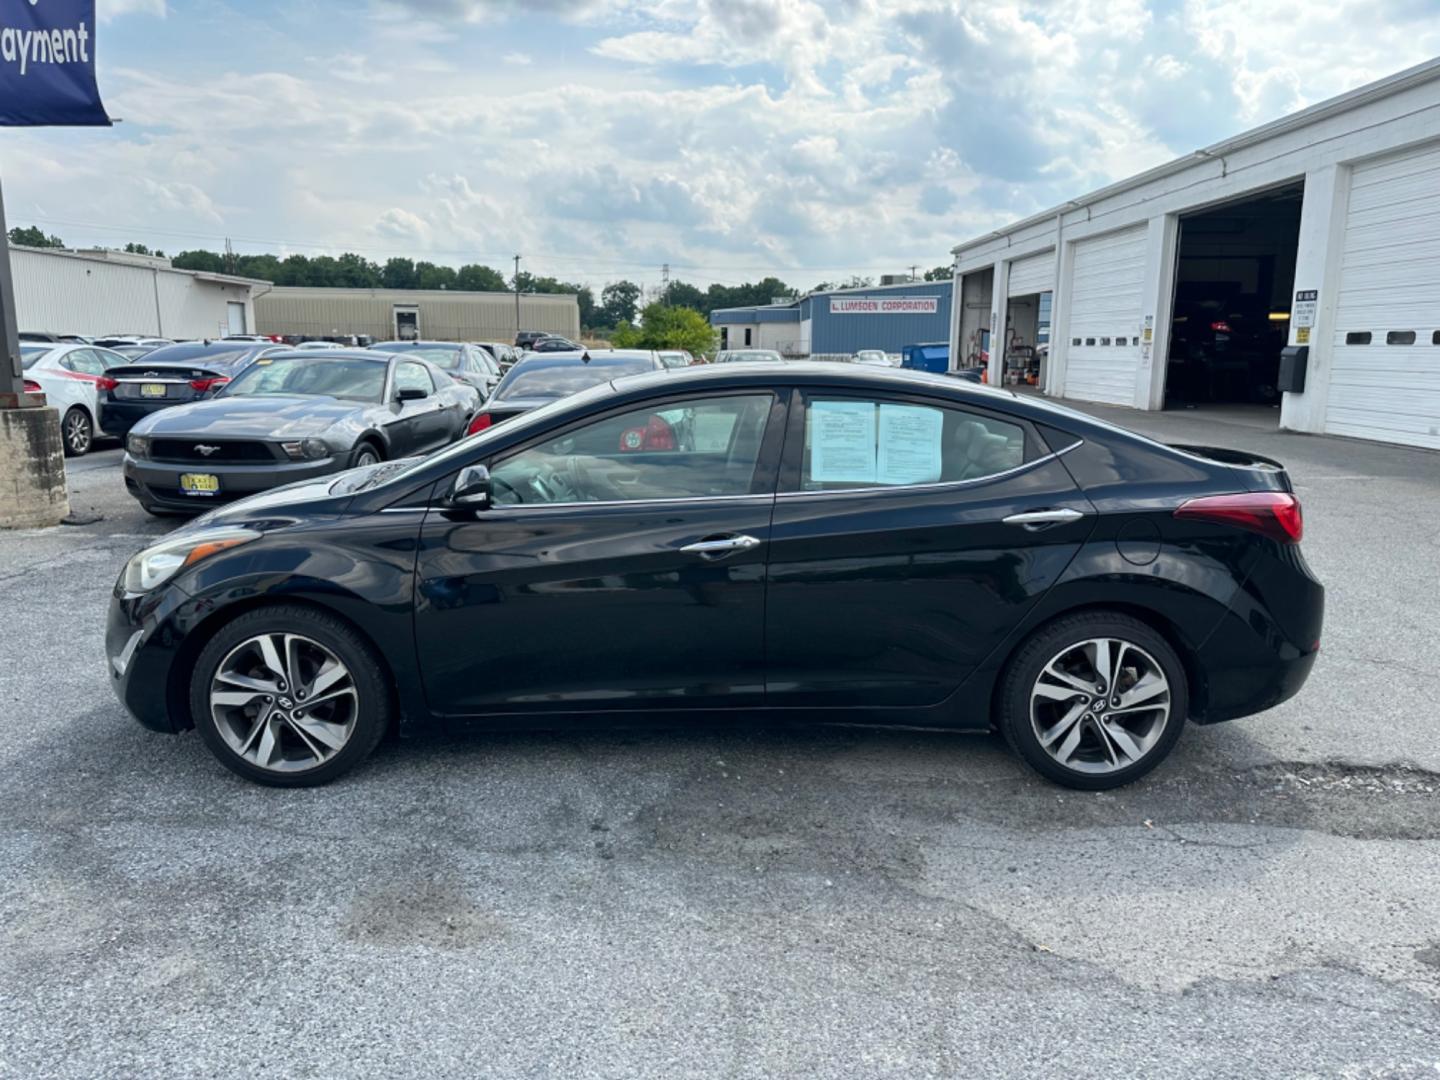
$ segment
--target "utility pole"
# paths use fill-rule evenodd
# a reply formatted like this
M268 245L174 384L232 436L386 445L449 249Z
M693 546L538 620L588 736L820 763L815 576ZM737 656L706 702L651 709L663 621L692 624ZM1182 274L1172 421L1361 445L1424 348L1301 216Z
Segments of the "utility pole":
M917 280L917 275L918 265L912 265L910 268L911 272L910 279L913 282Z
M520 286L519 277L521 256L517 253L514 257L515 267L513 281L515 296L516 335L517 341L521 331L520 296Z
M662 264L662 302L668 305L669 301L670 277L670 267L668 263Z

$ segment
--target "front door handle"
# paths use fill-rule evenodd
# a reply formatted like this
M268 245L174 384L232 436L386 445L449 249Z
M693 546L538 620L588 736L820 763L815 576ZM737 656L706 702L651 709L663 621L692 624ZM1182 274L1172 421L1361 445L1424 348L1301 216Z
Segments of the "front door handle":
M1008 516L1003 519L1004 524L1034 529L1050 525L1068 523L1080 520L1086 514L1070 508L1060 508L1019 513Z
M739 551L747 551L759 546L763 541L748 535L734 535L721 537L712 537L683 546L680 550L685 553L701 555L707 557L715 557Z

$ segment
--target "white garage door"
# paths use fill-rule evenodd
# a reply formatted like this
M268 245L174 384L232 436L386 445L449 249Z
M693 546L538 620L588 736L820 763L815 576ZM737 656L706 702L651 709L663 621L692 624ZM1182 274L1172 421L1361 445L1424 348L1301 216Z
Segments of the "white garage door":
M1141 351L1142 295L1145 272L1147 225L1143 224L1075 244L1063 396L1074 399L1130 406L1136 402Z
M1052 291L1055 266L1055 255L1053 249L1048 251L1014 260L1010 267L1007 296L1014 297L1043 293Z
M1354 167L1343 246L1332 363L1325 427L1331 433L1440 449L1440 143Z

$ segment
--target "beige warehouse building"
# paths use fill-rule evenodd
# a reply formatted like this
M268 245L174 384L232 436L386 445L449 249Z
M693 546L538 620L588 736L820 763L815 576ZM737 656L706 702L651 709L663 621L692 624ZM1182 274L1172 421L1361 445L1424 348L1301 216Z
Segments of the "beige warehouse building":
M531 330L575 337L581 332L578 301L574 294L525 294L520 297L518 327L515 294L503 292L470 292L450 290L399 290L356 288L277 287L255 298L257 328L260 333L311 338L322 338L365 335L377 341L414 339L466 341L513 341L518 330Z

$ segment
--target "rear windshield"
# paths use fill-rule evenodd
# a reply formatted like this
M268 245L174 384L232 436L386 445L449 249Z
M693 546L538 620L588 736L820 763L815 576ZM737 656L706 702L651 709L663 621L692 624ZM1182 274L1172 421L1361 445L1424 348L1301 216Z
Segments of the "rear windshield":
M161 347L146 355L148 361L165 364L202 364L208 366L230 367L250 357L258 351L255 345L247 343L233 343L227 347L197 343L181 343Z
M601 364L578 362L571 364L513 368L496 389L492 399L499 400L530 398L560 398L624 375L653 370L653 363L637 359L633 361L618 361Z
M50 351L54 346L49 344L32 346L21 343L21 349L22 369L29 369L46 353Z
M234 378L224 389L222 396L279 395L321 396L378 403L382 398L388 365L383 360L339 359L322 356L299 356L263 357Z
M408 347L398 348L394 351L402 351L408 356L418 356L445 370L454 370L459 367L461 355L461 349L437 346L433 347Z

